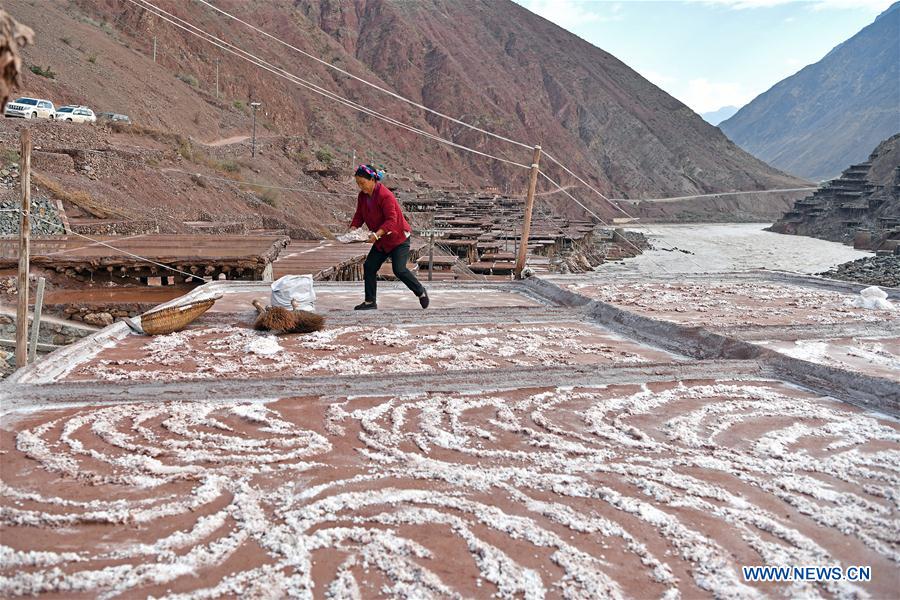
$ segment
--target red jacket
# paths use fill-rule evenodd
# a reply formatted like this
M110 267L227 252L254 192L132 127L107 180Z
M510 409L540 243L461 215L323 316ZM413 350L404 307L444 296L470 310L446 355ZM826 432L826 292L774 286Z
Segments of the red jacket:
M376 183L371 196L361 191L358 196L356 212L351 223L352 228L360 227L364 223L374 233L380 229L384 229L384 234L373 246L381 252L388 253L401 244L407 239L407 233L411 231L411 227L405 219L398 201L390 190L380 183Z

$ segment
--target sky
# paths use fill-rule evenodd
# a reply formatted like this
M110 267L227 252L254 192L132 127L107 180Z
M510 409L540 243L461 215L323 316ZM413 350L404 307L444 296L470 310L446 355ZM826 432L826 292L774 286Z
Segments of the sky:
M551 21L615 56L649 80L699 113L710 112L729 105L740 107L782 80L825 56L832 48L856 34L892 4L892 0L689 0L648 1L644 0L514 0L533 12Z

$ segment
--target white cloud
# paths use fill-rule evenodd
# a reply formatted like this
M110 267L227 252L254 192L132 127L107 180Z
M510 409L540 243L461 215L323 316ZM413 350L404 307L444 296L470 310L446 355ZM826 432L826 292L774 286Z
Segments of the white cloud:
M588 2L576 0L515 0L521 5L530 11L570 31L585 24L620 21L624 18L621 14L621 3L603 2Z
M741 107L750 101L755 95L746 88L743 83L725 82L713 82L703 78L698 78L688 81L686 86L665 86L670 93L698 113L710 112L726 106L734 106Z
M710 81L705 78L696 78L686 81L646 68L637 68L638 73L647 80L682 102L698 113L712 112L726 106L742 107L758 94L748 90L744 83Z
M804 0L800 3L816 10L843 9L867 9L880 12L889 7L895 0ZM705 4L726 6L738 10L770 7L787 4L798 4L797 0L686 0L695 1Z
M672 84L676 82L675 78L656 71L651 69L637 68L635 70L643 77L660 88L667 89Z

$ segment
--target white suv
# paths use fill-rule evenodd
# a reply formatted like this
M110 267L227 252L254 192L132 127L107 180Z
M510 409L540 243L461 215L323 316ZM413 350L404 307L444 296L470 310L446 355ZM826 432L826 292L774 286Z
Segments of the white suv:
M56 109L56 120L61 121L83 123L87 122L91 123L96 122L96 116L92 110L84 106L69 105Z
M11 102L7 102L4 112L5 117L20 117L28 119L35 118L42 118L55 119L55 111L53 103L48 100L23 97Z

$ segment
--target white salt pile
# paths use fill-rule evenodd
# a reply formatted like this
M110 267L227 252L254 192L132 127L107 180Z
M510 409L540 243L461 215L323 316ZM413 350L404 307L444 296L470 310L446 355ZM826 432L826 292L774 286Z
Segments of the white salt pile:
M872 286L861 290L859 297L847 302L851 305L857 308L861 308L873 310L894 310L895 306L891 302L887 300L888 294L877 286Z
M261 336L253 339L246 344L245 348L248 353L265 356L269 356L277 354L283 351L282 347L274 336Z
M366 228L362 227L352 230L335 238L342 243L346 243L363 242L368 240L370 233Z

